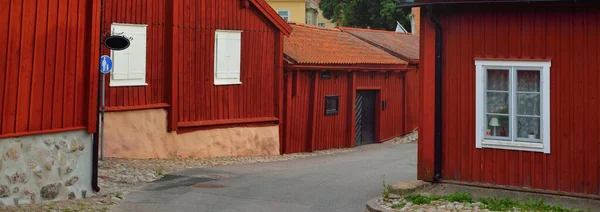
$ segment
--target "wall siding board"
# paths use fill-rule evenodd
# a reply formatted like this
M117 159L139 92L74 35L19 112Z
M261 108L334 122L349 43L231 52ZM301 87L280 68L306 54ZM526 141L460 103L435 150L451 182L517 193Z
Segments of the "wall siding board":
M102 38L109 35L111 31L111 25L114 23L147 24L147 33L146 80L147 86L114 87L110 87L110 76L106 74L106 104L107 108L129 108L124 106L138 106L160 104L168 103L164 91L166 88L166 74L168 70L164 69L166 53L164 43L164 32L166 24L166 19L164 14L165 0L153 0L143 1L105 0L102 21ZM110 50L102 46L101 55L110 55Z
M89 89L84 85L95 82L87 74L88 68L84 66L90 62L86 51L91 50L89 46L84 45L90 38L91 34L83 29L93 30L90 25L95 18L88 8L97 3L96 0L86 1L8 0L0 2L0 47L0 66L5 70L0 73L0 117L0 137L12 137L16 136L68 130L93 129L93 125L88 126L88 119Z
M452 13L443 13L439 15L444 35L444 44L443 101L444 121L442 175L443 180L483 183L559 191L581 194L599 195L599 154L598 124L600 113L598 106L599 84L598 63L600 43L596 39L598 35L600 10L597 6L575 7L537 7L533 5L529 7L516 9L508 6L480 7L476 10L467 6L459 7L452 7ZM472 61L476 58L503 59L552 59L551 76L551 154L492 149L476 149L474 140L475 120L475 69ZM431 27L422 27L424 36L433 32ZM426 46L432 44L425 44L421 50L432 51ZM434 126L424 125L425 131ZM434 148L420 145L419 148ZM422 55L432 55L425 51Z

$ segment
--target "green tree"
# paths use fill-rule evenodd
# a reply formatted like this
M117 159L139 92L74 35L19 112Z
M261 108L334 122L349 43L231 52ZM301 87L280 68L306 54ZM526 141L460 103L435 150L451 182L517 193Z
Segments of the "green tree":
M323 12L323 16L335 23L339 23L341 20L341 26L390 30L394 30L396 27L396 21L400 22L407 30L410 30L410 9L405 9L397 8L396 5L400 0L321 0L319 7Z

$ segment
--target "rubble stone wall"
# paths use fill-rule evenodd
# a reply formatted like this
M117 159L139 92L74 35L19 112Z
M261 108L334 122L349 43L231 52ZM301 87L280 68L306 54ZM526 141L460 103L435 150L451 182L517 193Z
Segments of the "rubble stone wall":
M67 132L0 139L0 205L13 205L80 198L92 195L91 184L92 162L92 136L83 130Z

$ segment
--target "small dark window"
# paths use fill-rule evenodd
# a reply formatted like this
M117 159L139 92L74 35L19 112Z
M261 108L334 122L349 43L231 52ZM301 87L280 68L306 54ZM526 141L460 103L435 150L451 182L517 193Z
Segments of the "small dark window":
M325 99L325 115L336 115L338 114L339 100L339 96L337 95L333 96L326 96Z
M331 79L331 72L329 71L324 71L322 72L321 73L321 78L324 79Z

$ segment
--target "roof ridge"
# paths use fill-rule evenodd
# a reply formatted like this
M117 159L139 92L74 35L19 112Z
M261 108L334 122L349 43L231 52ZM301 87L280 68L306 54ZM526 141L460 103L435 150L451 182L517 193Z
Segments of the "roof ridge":
M412 33L404 32L400 32L384 30L374 29L359 28L351 27L335 27L340 29L343 31L347 31L345 30L352 31L356 31L373 32L381 32L395 34L407 34L412 35Z
M329 31L342 32L344 32L340 29L336 28L327 28L321 27L310 25L305 24L301 23L293 22L288 22L289 25L294 26L298 26L306 28L321 30Z

